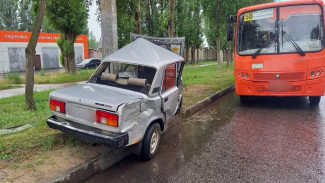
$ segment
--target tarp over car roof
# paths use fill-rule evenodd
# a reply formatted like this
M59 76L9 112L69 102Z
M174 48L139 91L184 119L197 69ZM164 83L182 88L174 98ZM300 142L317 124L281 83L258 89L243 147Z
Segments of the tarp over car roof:
M106 57L103 61L104 62L120 62L132 64L149 66L158 68L162 66L181 61L184 61L184 58L173 52L161 47L142 38L139 38L134 41L113 53Z

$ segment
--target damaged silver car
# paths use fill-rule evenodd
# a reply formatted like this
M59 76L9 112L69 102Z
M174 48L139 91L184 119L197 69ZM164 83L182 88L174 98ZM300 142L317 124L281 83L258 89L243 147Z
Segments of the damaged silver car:
M161 132L166 129L166 125L181 107L182 101L182 94L183 88L181 75L184 64L184 60L181 56L183 51L184 38L164 38L144 37L140 35L131 34L131 39L134 41L105 58L101 64L94 72L87 83L81 84L51 92L49 98L50 109L53 116L47 119L47 123L49 127L60 130L90 143L103 144L113 147L120 147L129 146L141 142L141 157L146 160L151 159L157 152L159 145ZM118 63L118 68L112 67L113 63Z

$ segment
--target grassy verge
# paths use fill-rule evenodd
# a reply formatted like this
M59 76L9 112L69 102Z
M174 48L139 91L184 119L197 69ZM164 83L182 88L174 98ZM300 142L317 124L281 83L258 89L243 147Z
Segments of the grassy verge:
M13 134L2 136L0 136L0 159L6 160L10 160L16 162L28 159L28 157L36 155L48 150L58 148L63 145L69 144L73 145L77 144L81 144L82 142L77 140L62 133L56 130L51 129L47 127L46 122L46 118L50 116L48 105L48 96L51 91L46 91L42 92L36 92L35 95L37 111L26 111L24 101L24 95L1 99L0 100L0 129L3 129L11 127L28 123L32 123L36 124L36 126L20 132Z
M185 64L185 68L188 67L197 66L206 65L213 64L217 64L217 62L215 61L203 61L205 62L201 62L192 64Z
M52 84L67 83L88 80L94 70L90 69L91 70L83 70L77 71L75 75L67 74L61 72L53 73L46 73L42 72L41 74L35 75L34 80L35 84ZM15 84L24 84L25 82L25 77L23 76L21 77L16 73L11 74L15 77L0 79L0 89L7 89L11 88Z
M17 84L11 84L4 83L0 84L0 90L10 89L22 87L21 85Z
M66 145L72 146L84 144L82 142L59 131L48 128L46 124L46 118L50 116L48 104L48 96L51 91L45 91L41 92L35 92L35 100L38 111L25 111L24 95L1 99L0 100L0 129L3 129L28 123L34 123L36 126L17 133L3 136L0 136L0 159L6 160L16 164L33 156L41 154L50 150L57 149ZM217 65L212 65L204 67L192 68L185 68L183 74L184 83L187 87L184 91L184 107L187 107L225 87L226 87L234 83L233 71L233 67L227 68L224 63L221 71L217 70ZM79 81L82 74L87 79L92 71L82 71L75 76L70 76L64 75L57 78L41 78L44 76L39 76L38 83L50 81L53 83Z
M234 66L226 67L226 63L222 63L222 68L220 72L217 65L210 65L205 67L191 68L184 69L183 74L183 81L185 86L184 93L184 97L183 104L185 108L207 97L224 88L233 84L234 82L233 70Z

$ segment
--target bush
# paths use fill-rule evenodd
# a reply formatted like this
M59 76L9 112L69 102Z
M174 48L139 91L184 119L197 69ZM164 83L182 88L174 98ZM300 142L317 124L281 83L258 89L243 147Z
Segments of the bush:
M14 83L12 84L20 84L21 83L21 79L19 74L17 73L8 73L7 76L8 79Z

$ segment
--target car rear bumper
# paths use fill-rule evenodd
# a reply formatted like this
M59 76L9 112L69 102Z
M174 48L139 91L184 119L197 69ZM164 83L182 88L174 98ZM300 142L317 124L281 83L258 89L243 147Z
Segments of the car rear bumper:
M50 128L57 129L63 131L63 132L74 136L82 140L86 141L90 143L103 144L107 145L111 147L122 147L128 144L129 140L129 136L128 133L118 134L110 136L101 134L94 132L77 128L71 125L70 123L66 122L59 122L54 115L51 117L47 119L47 124Z

